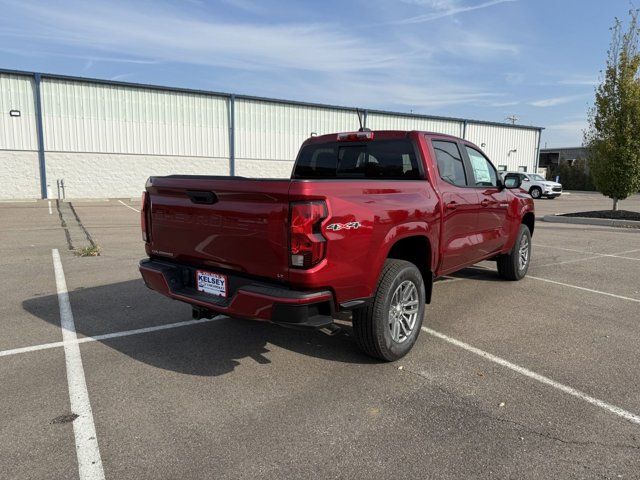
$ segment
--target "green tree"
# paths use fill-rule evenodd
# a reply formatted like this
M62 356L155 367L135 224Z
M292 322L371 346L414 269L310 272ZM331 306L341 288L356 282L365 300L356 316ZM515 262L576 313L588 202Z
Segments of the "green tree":
M589 151L589 166L596 188L605 195L613 199L613 210L617 210L619 201L640 190L640 55L638 47L640 32L638 17L639 10L631 10L627 30L618 18L611 29L612 37L605 69L600 85L596 88L594 105L589 112L589 125L584 135L584 142Z

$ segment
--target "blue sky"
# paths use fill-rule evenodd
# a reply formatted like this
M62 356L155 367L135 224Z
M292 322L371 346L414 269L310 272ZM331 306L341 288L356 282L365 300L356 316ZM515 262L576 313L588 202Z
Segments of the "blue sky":
M514 113L522 124L544 126L543 147L580 145L595 85L604 63L614 16L625 18L631 3L625 0L325 0L321 2L249 0L118 1L70 0L54 1L0 0L0 67L229 92L326 103L498 121Z

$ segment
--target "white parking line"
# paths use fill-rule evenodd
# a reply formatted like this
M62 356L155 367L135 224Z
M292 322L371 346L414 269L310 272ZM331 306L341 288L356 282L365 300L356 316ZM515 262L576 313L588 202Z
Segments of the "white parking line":
M135 208L134 208L120 200L117 201L122 204L124 206L138 213L141 211Z
M53 249L52 253L58 298L66 366L71 412L79 416L73 422L73 427L80 480L101 480L105 478L97 438L80 352L75 329L75 325L68 294L66 281L58 249Z
M534 264L530 265L534 268L540 268L544 267L560 265L572 263L577 263L590 260L606 258L606 257L602 255L598 255L596 256L595 256L584 258L570 260L558 262L554 262L540 265Z
M632 253L639 252L640 250L640 249L632 249L634 250L629 250L621 252L616 253L615 255L622 255Z
M554 284L589 292L603 295L625 300L640 303L640 299L633 298L615 294L592 289L587 288L565 283L543 278L527 275L526 279L527 278Z
M612 254L608 254L596 252L591 252L580 250L567 248L548 245L537 244L533 244L534 247L545 248L549 248L571 252L580 253L590 255L594 255L600 257L613 257L631 260L640 261L640 258L629 257L621 256L627 253L632 253L640 251L640 249L631 250ZM590 258L583 260L589 260ZM579 259L575 261L580 261Z
M429 334L465 350L480 356L488 360L510 369L520 374L552 387L582 400L606 410L633 423L640 425L640 416L598 399L578 390L555 381L549 378L501 358L463 342L426 327L422 327L422 330Z
M633 298L602 291L596 290L556 281L534 276L528 275L524 278L531 279L546 282L563 286L580 290L612 297L633 302L640 303L640 299ZM476 265L472 268L481 269L487 271L496 271L482 266ZM457 277L461 280L468 280L474 277L469 277L461 278ZM451 283L449 282L438 282L434 284L441 283ZM594 258L600 258L598 257L591 257Z
M50 199L48 202L48 211L51 216L52 214L52 205Z
M191 320L155 326L104 334L88 337L77 338L68 342L68 343L80 344L140 334L181 327L209 322L226 317L221 316L210 319L205 319ZM0 351L0 357L32 352L42 350L63 347L67 342L52 342L43 344Z
M589 252L582 250L572 249L563 247L559 247L550 245L542 244L534 244L536 243L532 244L533 247L542 248L549 248L566 251L571 252L587 254L596 255L601 255L600 253L596 252Z
M626 259L624 260L640 261L640 258L629 257L611 254L609 255L600 254L596 254L596 256L589 257L558 262L554 262L546 264L538 265L531 265L534 267L543 267L573 263L577 263L596 259L609 258Z

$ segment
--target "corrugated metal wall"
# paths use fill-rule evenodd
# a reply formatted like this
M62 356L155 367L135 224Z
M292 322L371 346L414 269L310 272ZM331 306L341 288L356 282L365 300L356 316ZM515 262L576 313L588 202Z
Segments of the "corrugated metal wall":
M30 77L0 73L0 150L31 151L38 151L37 143L33 78ZM13 117L8 114L12 109L20 112L20 117Z
M355 130L359 127L358 118L354 111L326 108L310 107L262 101L239 99L235 103L235 150L237 159L275 160L288 161L294 160L301 143L313 133L319 135L341 131Z
M6 200L13 199L39 198L41 194L40 189L40 181L35 108L34 83L33 77L28 76L0 73L0 199ZM10 116L11 110L20 111L20 116Z
M506 165L508 171L518 171L518 167L527 166L527 171L531 172L535 170L539 135L539 130L514 128L504 126L468 123L467 127L466 138L482 148L496 166Z
M431 119L414 116L408 116L394 115L375 113L370 113L367 117L367 127L373 130L415 130L428 131L452 135L462 137L464 124L460 121L450 120Z
M228 100L222 97L80 82L45 78L41 85L45 148L49 151L62 152L83 152L229 158L228 132Z
M87 79L43 75L41 83L44 147L48 184L55 185L56 179L64 178L70 190L78 196L111 196L138 195L147 175L174 173L227 174L231 171L229 137L231 96L205 92L182 91L145 86L92 81ZM242 97L236 97L234 102L235 174L254 177L289 177L300 144L311 135L355 130L360 126L355 110L336 107ZM0 192L0 198L31 198L39 196L39 171L33 73L0 72L0 184L11 184L14 188ZM506 165L510 171L525 165L529 171L535 170L539 130L467 121L466 138L481 146L496 165ZM465 121L458 119L432 118L389 112L372 111L367 114L367 126L372 129L423 130L463 136ZM11 117L8 112L13 109L21 111L21 117Z

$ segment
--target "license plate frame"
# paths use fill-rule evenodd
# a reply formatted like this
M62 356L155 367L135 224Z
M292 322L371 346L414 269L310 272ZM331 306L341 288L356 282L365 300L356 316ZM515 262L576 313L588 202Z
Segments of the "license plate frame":
M214 272L203 270L196 270L195 278L196 288L199 292L206 293L218 297L227 298L228 294L228 283L226 275Z

